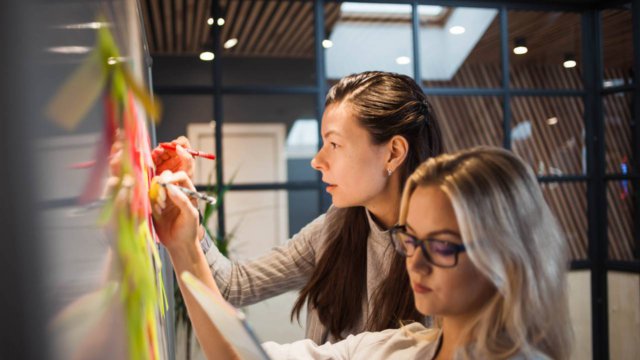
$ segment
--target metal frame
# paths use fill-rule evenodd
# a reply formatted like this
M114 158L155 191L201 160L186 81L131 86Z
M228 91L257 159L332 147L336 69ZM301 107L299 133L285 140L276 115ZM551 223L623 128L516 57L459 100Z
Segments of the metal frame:
M633 95L633 111L631 127L632 135L632 144L633 158L631 164L631 170L632 174L636 175L631 181L636 195L635 204L635 210L636 216L640 216L640 176L636 176L640 173L640 126L639 122L640 114L640 85L636 79L633 84L634 88ZM634 61L634 67L637 73L640 69L640 39L640 0L633 0L632 5L632 18L633 40L634 47L633 51ZM636 260L640 259L640 221L635 221L635 251L634 256Z
M592 345L592 355L594 359L607 359L609 355L608 307L606 258L607 258L606 223L606 186L604 182L604 118L601 92L603 79L602 68L602 55L601 22L599 14L596 10L589 10L583 14L582 28L583 48L583 54L593 54L597 56L583 56L583 79L587 94L585 98L585 133L587 149L587 173L589 178L587 182L587 206L588 225L588 250L589 258L592 262L591 273Z
M533 96L558 97L581 97L584 102L585 143L587 147L587 173L562 176L541 176L537 179L542 183L583 183L587 184L588 250L588 259L574 260L571 264L572 270L591 270L591 280L593 359L609 359L608 304L607 271L618 271L640 273L640 254L636 253L634 261L620 261L608 259L606 186L608 181L631 180L635 194L640 193L640 127L636 119L640 116L640 83L603 89L601 20L599 11L632 2L634 44L640 44L640 0L616 1L548 1L523 0L499 1L447 0L432 1L426 0L349 0L355 2L409 4L412 8L413 76L421 85L419 17L417 11L419 5L437 5L455 7L493 8L499 10L500 32L500 54L502 70L501 86L497 88L422 88L428 96L501 96L503 103L503 148L511 149L511 100L516 97ZM523 89L511 87L509 69L508 14L513 10L579 12L582 17L582 52L591 56L582 56L584 89ZM222 124L224 120L222 97L228 95L247 95L300 94L315 95L317 120L321 119L324 108L324 100L327 89L324 50L321 43L325 36L324 21L324 4L339 1L335 0L293 0L313 2L314 6L315 65L316 81L314 86L225 86L222 82L220 27L212 26L213 48L217 58L212 62L213 72L213 86L161 86L154 88L158 94L185 95L213 95L215 124L217 184L223 184ZM631 126L632 134L633 159L630 174L606 174L605 167L603 96L622 92L632 93L634 114ZM233 184L229 186L231 191L270 190L318 190L319 214L327 209L331 201L329 195L324 193L319 172L315 181L271 183ZM225 233L224 201L219 209L218 224L219 236ZM634 46L634 68L640 72L640 46ZM640 222L635 221L636 252L640 252ZM217 1L213 1L212 14L214 18L223 13ZM635 208L640 215L640 196L636 195ZM218 195L222 195L223 186L219 186ZM207 186L198 186L201 191Z

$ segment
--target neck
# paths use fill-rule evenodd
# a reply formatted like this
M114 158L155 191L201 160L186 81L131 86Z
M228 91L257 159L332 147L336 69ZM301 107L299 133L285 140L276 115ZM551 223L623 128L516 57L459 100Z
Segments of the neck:
M377 196L368 203L364 205L374 218L375 222L386 230L397 224L398 220L400 203L401 197L399 172L395 172L391 177L385 189Z
M444 318L442 325L442 335L441 342L436 359L441 360L453 359L457 349L466 345L466 342L461 337L469 319L457 318Z

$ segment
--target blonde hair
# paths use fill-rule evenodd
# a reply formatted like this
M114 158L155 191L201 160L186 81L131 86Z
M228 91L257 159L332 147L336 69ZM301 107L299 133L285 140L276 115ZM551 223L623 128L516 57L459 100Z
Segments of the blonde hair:
M566 272L568 261L565 238L544 200L540 187L532 170L511 152L498 148L478 147L471 149L430 159L419 166L406 182L401 202L400 223L405 225L409 200L417 186L437 186L445 192L451 201L468 255L475 267L494 284L498 291L482 310L480 315L467 326L464 337L468 346L459 350L464 357L502 359L521 353L527 357L538 351L554 359L569 359L573 341L566 290ZM434 330L439 330L440 319L435 319Z

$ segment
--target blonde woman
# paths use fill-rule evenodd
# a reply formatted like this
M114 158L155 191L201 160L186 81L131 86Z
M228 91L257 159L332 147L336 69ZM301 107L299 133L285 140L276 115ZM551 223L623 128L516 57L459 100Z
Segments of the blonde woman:
M511 153L501 149L480 147L450 155L443 155L426 161L409 177L402 196L399 224L390 233L397 252L406 257L406 267L418 312L435 318L434 328L428 329L416 322L402 328L351 335L341 342L318 345L309 340L288 344L264 343L264 348L273 359L315 358L330 359L453 359L462 358L485 359L569 359L572 341L566 294L566 272L567 262L565 241L543 198L540 188L531 169ZM191 271L216 293L220 293L197 246L196 233L193 231L181 239L175 239L169 251L176 271ZM188 293L184 293L198 337L208 358L235 358L234 351L211 325ZM171 193L170 197L181 210L180 217L193 223L197 221L195 210L183 193ZM166 181L177 181L190 185L187 176L164 174Z

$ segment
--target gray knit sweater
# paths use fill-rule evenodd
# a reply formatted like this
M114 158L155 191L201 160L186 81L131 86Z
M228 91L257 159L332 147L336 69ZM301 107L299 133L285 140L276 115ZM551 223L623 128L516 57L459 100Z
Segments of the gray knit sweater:
M238 262L228 260L213 246L206 252L206 257L216 282L225 298L236 307L246 306L292 290L301 289L308 281L323 251L326 235L326 231L333 221L336 209L332 208L325 214L321 215L302 229L286 243L255 259ZM345 337L350 334L357 334L364 331L364 325L369 316L369 304L375 290L388 273L390 261L393 255L393 249L387 231L382 230L373 220L367 211L368 222L371 229L367 245L367 301L363 303L363 316L357 326L341 335ZM306 325L306 337L316 343L333 342L337 339L329 335L327 330L322 324L315 309L309 308Z

